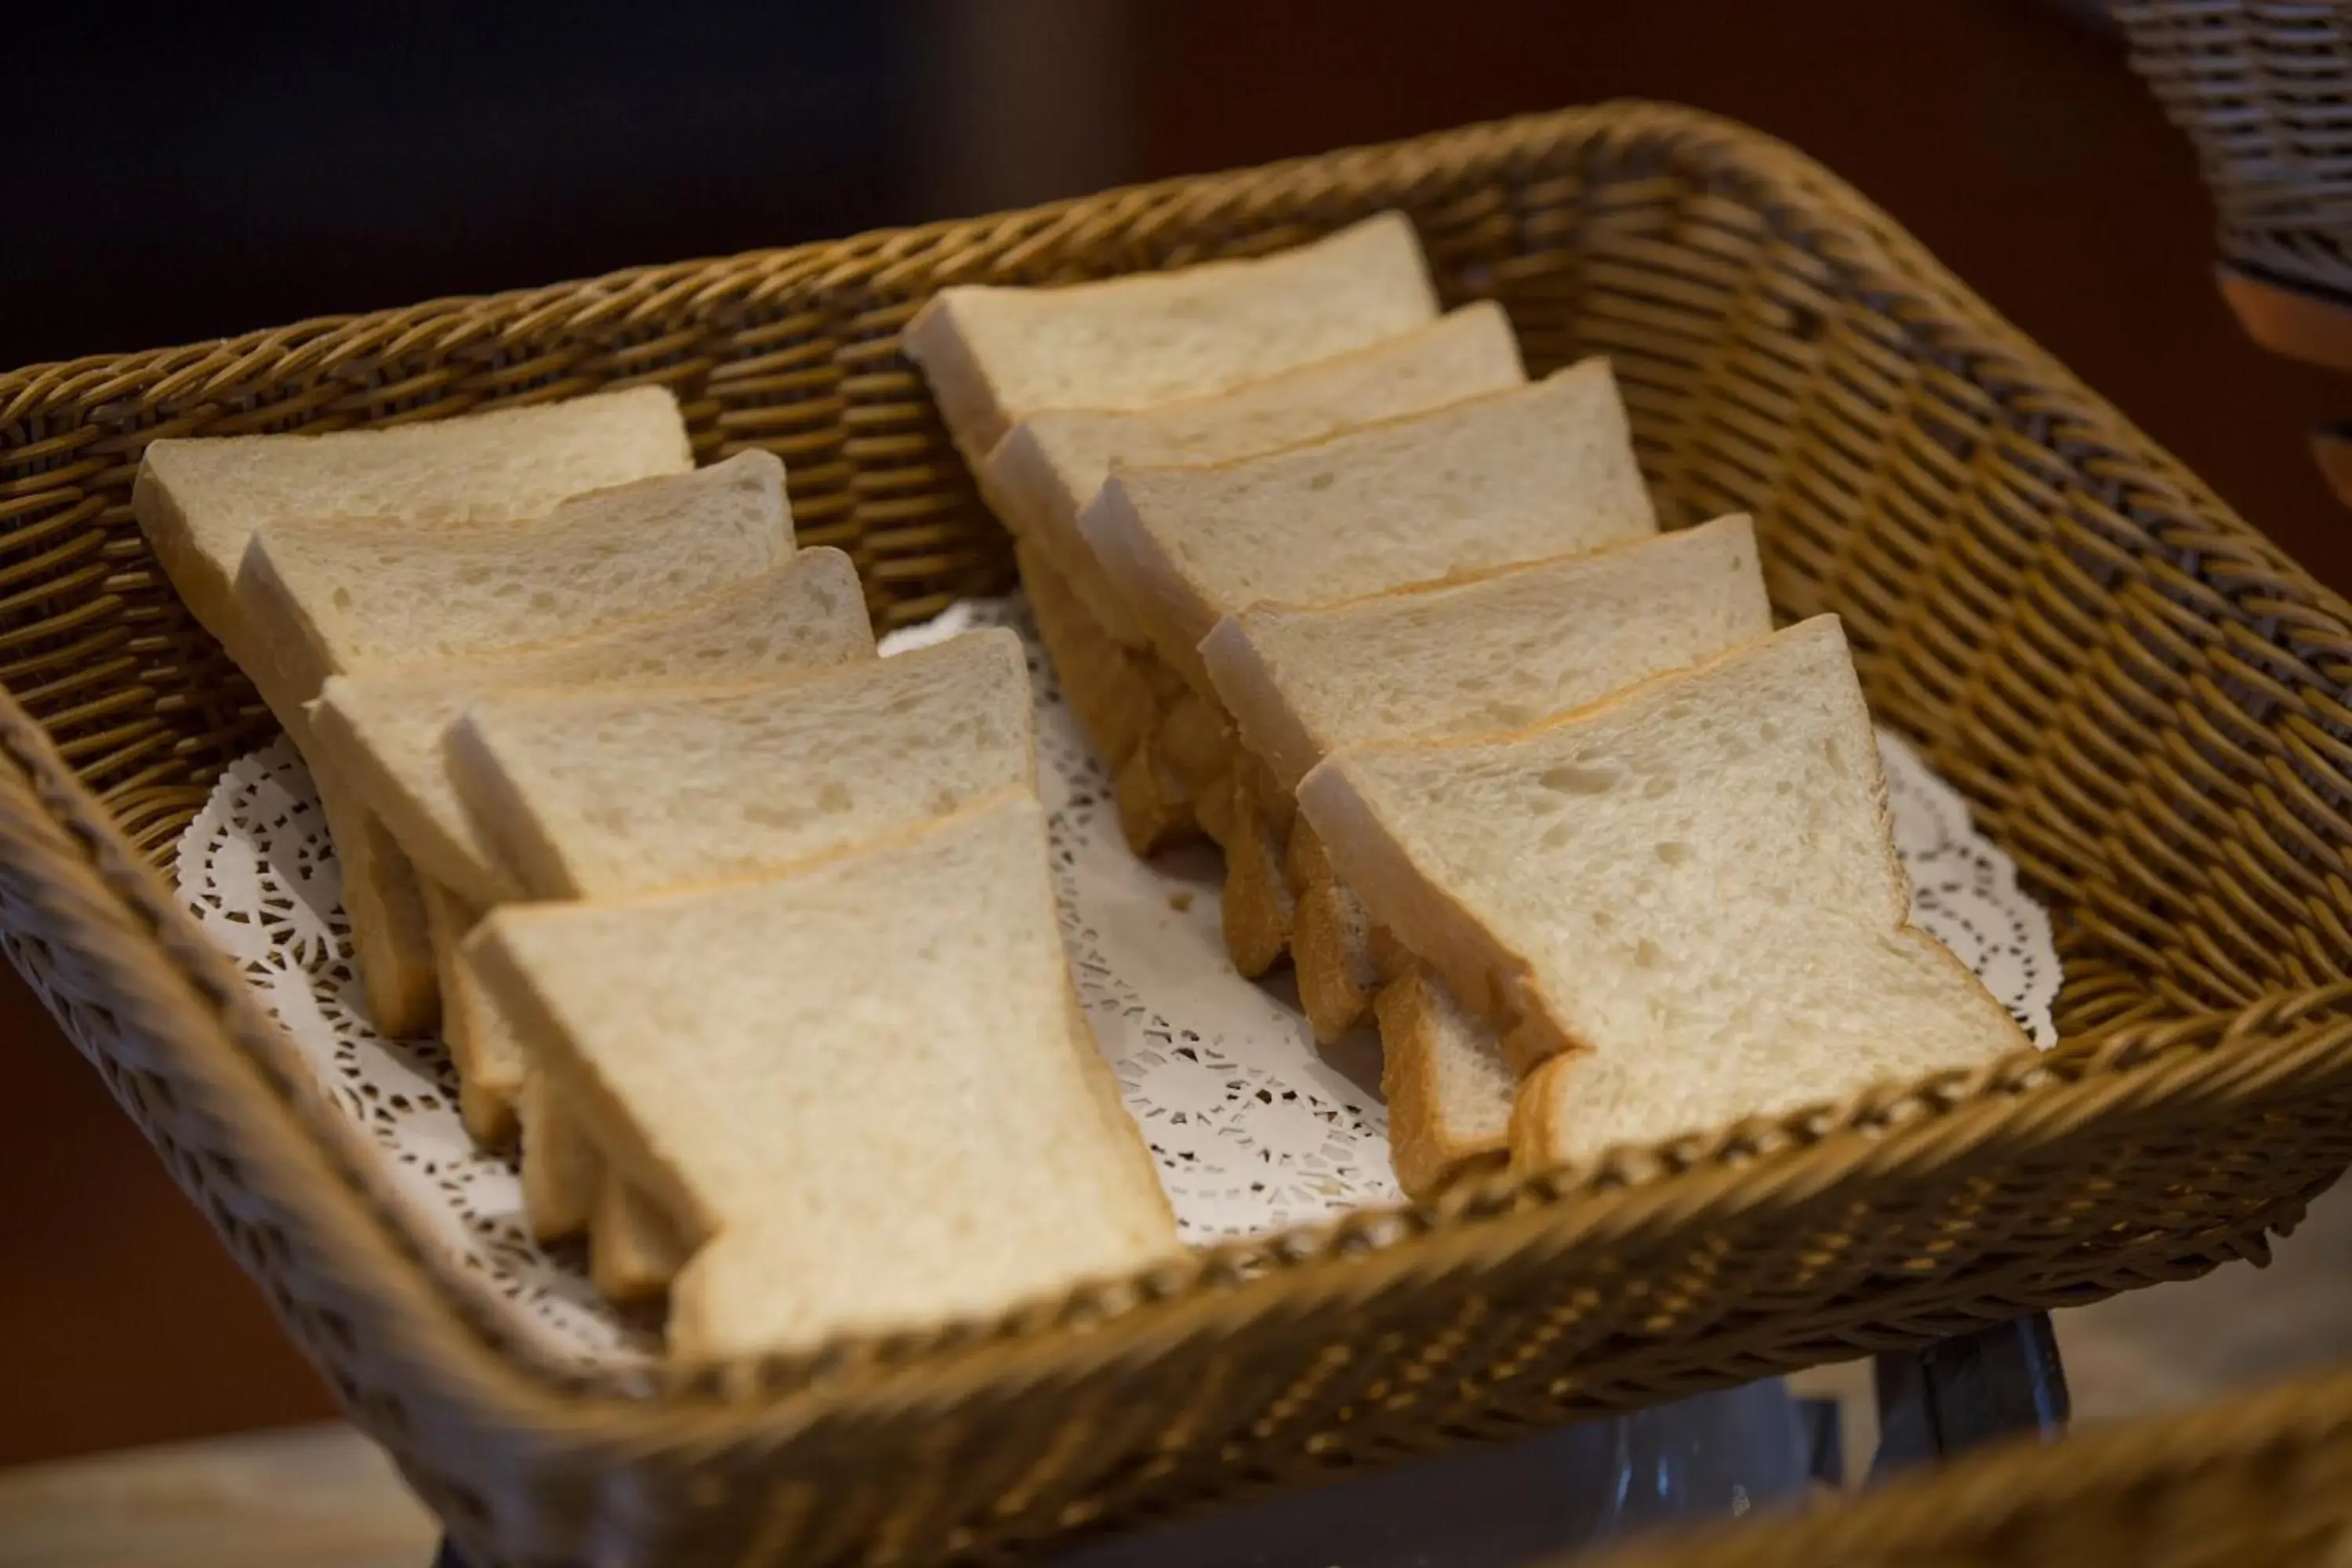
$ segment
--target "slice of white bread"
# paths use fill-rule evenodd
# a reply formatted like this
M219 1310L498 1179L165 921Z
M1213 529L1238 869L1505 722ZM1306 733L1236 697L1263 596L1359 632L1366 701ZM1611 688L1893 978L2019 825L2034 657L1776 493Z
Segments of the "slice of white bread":
M982 489L1010 529L1054 564L1103 629L1130 647L1145 646L1149 635L1099 572L1079 531L1078 519L1117 465L1142 466L1216 462L1269 452L1364 424L1423 411L1525 383L1513 330L1499 305L1477 303L1370 346L1255 381L1219 395L1135 409L1067 408L1044 410L1027 416L998 443L982 468Z
M992 627L884 659L743 681L611 691L548 690L491 694L477 700L450 731L446 755L462 799L532 899L599 898L771 872L780 866L953 811L1009 787L1035 788L1034 720L1024 651L1014 632Z
M1104 1104L1098 1048L1074 1017L1040 805L1018 787L956 816L772 879L609 902L510 906L491 915L472 943L476 964L505 1005L550 1042L548 1063L614 1163L674 1221L689 1258L671 1286L670 1352L692 1359L807 1348L843 1331L883 1331L997 1311L1090 1278L1115 1277L1176 1255L1174 1222L1129 1120Z
M1772 629L1751 521L1736 514L1694 528L1454 584L1419 588L1315 609L1264 604L1221 622L1201 648L1212 680L1253 755L1268 765L1268 793L1286 798L1314 764L1343 747L1506 731L1587 705L1651 676L1699 662ZM1504 1148L1512 1080L1489 1068L1499 1058L1494 1040L1408 972L1379 1001L1395 1161L1406 1192L1424 1197L1461 1168L1483 1163ZM1330 1043L1360 1021L1380 985L1370 921L1352 892L1334 877L1309 826L1290 829L1287 888L1270 888L1229 853L1228 930L1265 922L1259 911L1287 895L1299 996L1319 1039Z
M307 695L281 689L264 638L249 628L234 595L235 580L253 531L271 522L357 516L425 523L509 521L541 515L571 494L691 468L691 451L676 401L667 390L648 387L378 430L164 440L149 444L134 485L132 510L166 575L191 612L245 671L310 763L331 836L373 1021L389 1035L412 1035L431 1028L436 997L421 889L395 844L311 750L300 704Z
M872 658L875 643L854 563L836 549L802 551L782 565L653 619L575 639L329 679L310 714L319 747L358 788L422 872L477 908L486 909L523 896L457 797L442 752L446 732L471 700L502 689L705 681Z
M689 1256L683 1237L656 1203L635 1188L617 1170L605 1170L591 1222L591 1281L606 1299L625 1303L654 1299L665 1292Z
M359 792L322 760L307 760L335 853L341 896L372 1025L387 1037L427 1036L438 1021L440 1002L422 882L388 829L363 805Z
M1411 222L1389 211L1308 244L1272 255L1048 288L961 285L943 289L917 313L902 332L902 351L922 369L950 432L976 470L1013 425L1042 408L1132 408L1220 392L1280 371L1365 346L1435 318L1439 306Z
M344 432L157 440L148 446L134 484L132 509L163 571L198 621L251 673L248 640L235 603L235 579L252 532L268 523L367 518L425 524L509 521L542 516L573 495L691 468L693 457L676 400L666 388L640 387L524 407L497 409L432 422Z
M536 642L650 616L781 563L793 551L780 462L768 453L747 453L709 468L649 479L567 500L544 517L518 521L418 524L395 521L267 523L251 536L237 579L238 613L255 638L256 679L311 761L331 820L370 821L309 734L305 707L329 675L522 642ZM429 1021L438 985L430 949L372 952L365 943L373 909L400 896L386 875L382 890L345 880L365 980L383 1029L386 1005ZM398 867L412 889L415 874L372 836L369 867Z
M442 1002L442 1037L458 1079L460 1117L476 1142L491 1148L509 1141L515 1130L517 1103L527 1067L520 1047L457 958L464 939L480 919L482 909L468 904L444 886L428 880L423 884L423 897Z
M520 1175L526 1216L535 1236L548 1241L572 1237L604 1215L612 1225L633 1228L596 1236L596 1245L614 1260L632 1259L623 1273L643 1289L643 1271L662 1253L661 1226L646 1227L646 1205L600 1196L610 1179L603 1160L545 1079L531 1068L531 1053L509 1017L475 975L463 942L481 918L446 889L428 881L425 892L443 997L443 1037L457 1074L461 1119L476 1142L488 1148L505 1144L520 1132Z
M1320 758L1344 746L1480 733L1515 728L1590 704L1647 678L1704 660L1772 628L1749 520L1738 514L1682 532L1510 572L1473 584L1387 595L1321 612L1264 605L1222 625L1203 647L1216 659L1221 695L1246 710L1254 753L1269 758L1272 776L1286 792ZM1369 1002L1368 919L1347 887L1333 879L1310 826L1293 834L1295 952L1301 1000L1321 1039L1331 1042L1360 1021Z
M568 1094L544 1067L544 1044L530 1058L539 1064L527 1072L517 1107L522 1129L520 1174L526 1213L532 1233L543 1241L568 1238L587 1230L611 1171L601 1146L577 1114ZM494 987L483 986L488 1008L502 1018L511 1017L509 1000ZM460 951L458 963L480 984L476 966L478 948L470 942ZM514 1032L519 1039L527 1030L519 1026Z
M1015 538L1014 555L1024 592L1036 629L1072 710L1097 752L1116 767L1147 739L1155 719L1160 678L1170 674L1147 650L1127 648L1111 638L1082 604L1063 573L1027 541Z
M636 482L571 499L541 518L518 522L425 528L395 523L272 523L255 533L239 571L237 595L248 622L266 637L283 689L307 703L331 677L579 635L654 616L781 565L795 548L780 462L772 454L752 450L705 468Z
M1734 513L1689 529L1515 567L1465 582L1424 585L1321 606L1261 603L1224 618L1200 645L1209 680L1250 749L1288 792L1323 758L1344 747L1515 730L1589 703L1659 672L1696 663L1772 629L1751 519Z
M1376 1005L1382 1044L1381 1086L1388 1110L1388 1134L1391 1161L1401 1188L1411 1196L1426 1199L1465 1174L1501 1168L1507 1161L1510 1121L1517 1083L1492 1030L1465 1010L1426 966L1414 964L1379 992Z
M955 637L929 647L829 670L781 672L758 680L604 691L520 690L481 696L451 731L446 754L461 799L531 899L610 897L770 873L781 866L905 829L1012 785L1035 787L1035 742L1024 656L1014 633L998 628ZM555 1096L522 1104L526 1203L536 1233L556 1238L585 1224L597 1195L593 1171L570 1152L573 1129L555 1126L533 1152L534 1133L565 1113ZM481 1099L521 1096L540 1047L493 1005L467 1009L478 1070L500 1074L468 1083ZM455 966L468 994L473 977L462 952Z
M1655 514L1633 453L1625 415L1606 360L1590 359L1540 382L1253 458L1202 467L1118 468L1082 517L1081 531L1114 585L1144 621L1157 652L1204 692L1210 689L1197 647L1222 617L1260 602L1326 603L1486 572L1513 563L1590 550L1656 531Z
M1405 949L1432 965L1463 1003L1499 1034L1522 1082L1510 1129L1514 1165L1530 1170L1848 1095L1876 1080L1967 1067L2027 1044L2018 1025L1950 952L1908 921L1908 884L1893 851L1875 738L1838 620L1822 616L1570 716L1510 736L1342 750L1308 773L1297 797L1337 869Z

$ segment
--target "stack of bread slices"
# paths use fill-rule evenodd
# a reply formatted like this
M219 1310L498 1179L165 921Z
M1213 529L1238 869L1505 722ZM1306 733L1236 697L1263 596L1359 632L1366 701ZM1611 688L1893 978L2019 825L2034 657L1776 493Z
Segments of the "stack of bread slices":
M673 1352L721 1356L972 1314L1174 1255L1175 1221L1071 985L1049 870L1029 686L1017 637L984 630L879 659L852 563L795 543L780 462L757 451L698 468L675 400L648 387L379 430L153 442L133 507L170 580L247 673L310 766L333 840L373 1022L391 1035L443 1028L473 1135L519 1151L529 1219L543 1238L585 1237L594 1281L617 1300L664 1297ZM1529 381L1507 318L1490 302L1442 313L1412 225L1390 213L1280 254L1057 289L950 288L922 309L903 340L1014 544L1039 630L1082 722L1114 770L1121 828L1139 854L1198 833L1223 849L1227 949L1251 976L1288 961L1318 1037L1379 1027L1397 1174L1416 1196L1504 1162L1532 1170L1990 1057L2024 1037L1977 980L1910 921L1869 715L1834 617L1774 629L1753 528L1739 515L1661 533L1610 365L1593 359Z
M1894 854L1874 732L1838 621L1825 616L1775 632L1750 521L1738 515L1662 534L1609 364L1595 359L1528 381L1505 315L1490 302L1442 313L1412 224L1391 212L1281 254L1054 289L949 288L905 331L951 434L1010 532L1037 625L1082 723L1114 771L1122 829L1139 855L1198 832L1224 851L1223 931L1234 964L1253 976L1288 958L1318 1038L1378 1021L1397 1174L1415 1196L1507 1161L1532 1169L1847 1094L1876 1079L1967 1065L2025 1044L2018 1026L1962 965L1909 921L1908 886Z
M595 1283L616 1300L666 1296L671 1351L694 1357L806 1346L834 1334L990 1311L1086 1278L1119 1276L1177 1252L1173 1218L1070 984L1050 877L1024 653L1011 631L981 631L879 659L855 568L839 551L796 549L780 462L756 451L697 468L675 399L650 387L385 430L154 442L138 479L134 510L174 586L253 680L310 766L333 839L373 1022L387 1034L442 1028L457 1066L465 1123L487 1145L519 1140L528 1216L541 1237L585 1237Z

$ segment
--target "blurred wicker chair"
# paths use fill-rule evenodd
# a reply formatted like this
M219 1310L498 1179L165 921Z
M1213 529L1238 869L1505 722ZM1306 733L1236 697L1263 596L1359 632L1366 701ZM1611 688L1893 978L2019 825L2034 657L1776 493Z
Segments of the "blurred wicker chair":
M2221 291L2251 337L2267 350L2336 370L2352 373L2352 5L2313 0L2126 0L2113 9L2129 38L2132 64L2194 143L2217 211ZM2352 420L2324 426L2313 434L2314 455L2338 497L2352 505Z

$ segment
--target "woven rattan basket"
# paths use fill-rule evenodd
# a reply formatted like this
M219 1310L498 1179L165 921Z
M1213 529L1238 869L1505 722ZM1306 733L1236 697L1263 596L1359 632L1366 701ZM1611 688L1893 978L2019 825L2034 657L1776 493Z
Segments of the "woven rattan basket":
M1804 1517L1670 1535L1617 1555L1577 1558L1577 1568L2344 1568L2352 1563L2352 1373L2342 1372L2304 1384L2071 1436L2054 1452L2030 1439Z
M0 889L5 944L362 1423L481 1561L769 1563L923 1560L1018 1546L1978 1324L2254 1258L2352 1158L2347 610L1835 178L1738 126L1676 109L1612 104L976 220L0 376ZM1594 350L1614 356L1647 468L1669 515L1756 512L1781 609L1843 613L1877 714L1912 734L2044 893L2066 958L2061 1050L1607 1161L1603 1166L1247 1246L1002 1324L839 1346L813 1360L621 1377L566 1374L534 1361L355 1176L358 1163L242 983L177 908L155 865L221 765L270 733L247 687L163 586L128 514L131 478L150 437L410 420L640 378L677 388L705 458L757 444L785 457L804 538L853 551L883 617L899 623L1009 582L1009 558L894 335L928 292L950 281L1066 279L1276 248L1392 205L1417 220L1447 297L1503 300L1537 371Z

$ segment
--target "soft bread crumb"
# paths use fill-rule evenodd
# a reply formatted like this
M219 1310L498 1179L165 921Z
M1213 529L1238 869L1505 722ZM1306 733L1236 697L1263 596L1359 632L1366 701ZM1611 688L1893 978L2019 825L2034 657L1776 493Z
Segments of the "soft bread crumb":
M1558 721L1507 737L1343 750L1308 773L1298 797L1335 867L1382 922L1526 1058L1549 1058L1518 1092L1511 1133L1515 1162L1531 1169L1849 1094L1874 1080L1967 1066L2026 1044L2016 1024L1967 969L1908 921L1908 887L1892 848L1871 722L1835 616L1822 616Z

